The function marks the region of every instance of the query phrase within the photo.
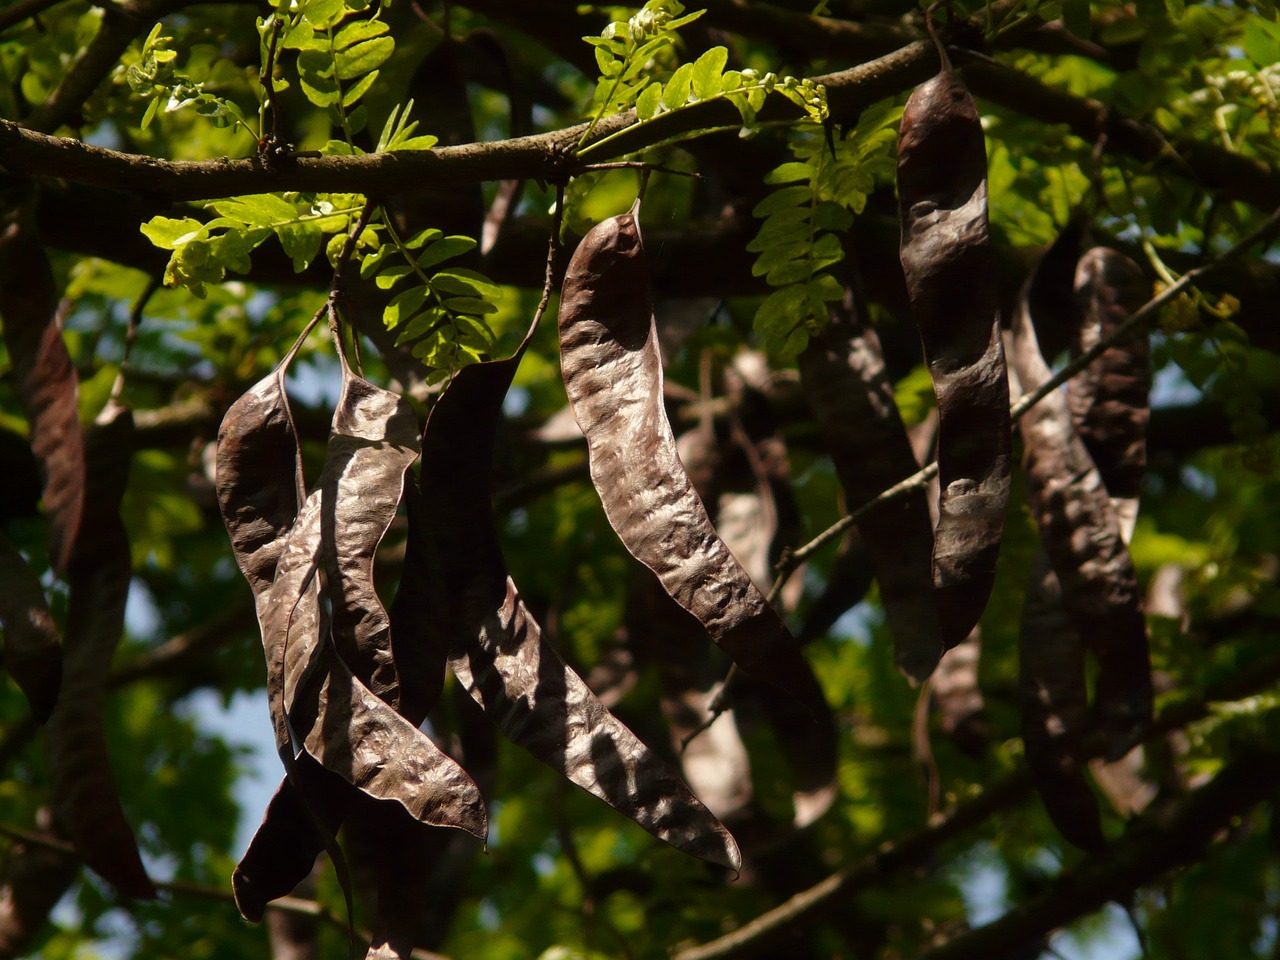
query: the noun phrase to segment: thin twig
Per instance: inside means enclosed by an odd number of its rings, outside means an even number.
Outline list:
[[[125,336],[122,355],[117,376],[113,384],[110,395],[112,401],[118,401],[123,391],[126,376],[129,370],[132,350],[136,341],[138,328],[142,320],[144,310],[151,298],[163,285],[162,278],[152,276],[131,310]]]
[[[282,14],[278,10],[273,13],[272,30],[266,58],[263,64],[259,79],[266,93],[268,111],[262,118],[267,129],[261,131],[260,152],[264,152],[264,158],[269,164],[276,156],[275,150],[281,145],[279,134],[283,126],[282,109],[278,101],[274,84],[274,71],[278,44],[283,28]]]

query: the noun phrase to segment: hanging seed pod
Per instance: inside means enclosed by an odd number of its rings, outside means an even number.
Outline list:
[[[810,344],[799,360],[802,386],[835,466],[848,506],[856,507],[920,468],[901,422],[876,332],[860,324],[851,307],[833,309],[831,322]],[[894,658],[901,672],[920,683],[932,673],[942,653],[942,635],[936,610],[931,600],[933,533],[924,490],[881,505],[857,522],[862,541],[874,567],[887,620],[894,637]]]
[[[390,622],[375,589],[373,575],[374,554],[396,514],[404,489],[406,472],[419,455],[418,420],[406,399],[354,376],[341,354],[344,387],[335,413],[321,485],[323,504],[322,531],[328,592],[332,608],[332,632],[339,652],[360,681],[382,699],[394,705],[400,697],[390,635]]]
[[[1121,533],[1119,520],[1093,461],[1073,427],[1064,395],[1053,391],[1020,418],[1029,503],[1054,572],[1060,581],[1066,608],[1080,635],[1100,662],[1094,708],[1107,741],[1108,759],[1117,759],[1141,739],[1151,718],[1152,692],[1145,625],[1133,567]],[[1052,375],[1040,352],[1025,295],[1013,328],[1013,362],[1023,390],[1031,393]]]
[[[1000,337],[997,286],[987,218],[987,165],[982,127],[972,98],[956,75],[944,47],[939,41],[940,73],[914,90],[904,109],[899,134],[897,178],[901,227],[900,255],[909,297],[933,382],[940,414],[938,457],[940,487],[939,514],[933,553],[933,576],[945,649],[962,641],[977,622],[990,595],[1009,494],[1010,448],[1009,404],[1004,355]]]
[[[156,894],[141,860],[134,835],[124,815],[111,768],[104,726],[106,684],[114,652],[123,634],[125,609],[131,578],[130,544],[118,509],[128,481],[133,441],[133,418],[129,410],[110,401],[88,433],[86,445],[89,485],[81,528],[86,535],[78,537],[68,567],[70,589],[61,692],[47,727],[47,743],[56,822],[71,840],[87,865],[127,896],[152,899]]]
[[[43,506],[48,518],[48,541],[51,564],[58,574],[66,569],[80,524],[85,498],[85,459],[77,405],[77,377],[61,333],[57,290],[49,261],[24,211],[14,211],[0,222],[0,321],[20,403],[30,428],[31,446],[41,473]]]
[[[60,688],[62,671],[62,653],[57,630],[46,603],[43,588],[38,577],[14,545],[0,533],[0,625],[3,629],[3,665],[23,692],[37,721],[46,723],[54,708]]]
[[[287,534],[295,521],[304,494],[300,449],[284,385],[285,373],[306,338],[305,332],[271,373],[245,393],[227,410],[219,429],[216,465],[216,486],[220,509],[238,566],[251,587],[264,644],[268,645],[266,622],[270,614],[269,596]],[[283,704],[284,661],[267,648],[267,692],[278,752],[284,757],[293,756]]]
[[[638,202],[629,213],[598,223],[581,242],[568,266],[561,297],[559,319],[562,373],[573,413],[588,442],[591,475],[609,521],[630,553],[656,574],[668,593],[701,622],[715,642],[748,673],[755,673],[807,703],[819,704],[822,695],[786,627],[717,534],[681,463],[663,404],[663,377],[653,316],[648,274],[637,218]]]
[[[1099,357],[1067,383],[1067,396],[1073,422],[1093,459],[1112,498],[1136,499],[1146,466],[1146,431],[1150,416],[1149,399],[1151,379],[1149,334],[1144,330],[1137,330],[1105,350]],[[1080,321],[1075,346],[1078,353],[1088,351],[1142,305],[1149,296],[1150,286],[1138,265],[1118,251],[1095,246],[1080,259],[1075,275],[1075,292]]]
[[[1062,588],[1044,552],[1039,555],[1024,601],[1019,638],[1019,698],[1024,749],[1034,785],[1054,825],[1068,841],[1085,850],[1097,850],[1105,845],[1097,801],[1086,776],[1082,753],[1082,735],[1088,726],[1088,708],[1083,645],[1076,627],[1065,608]]]
[[[420,642],[446,652],[456,678],[507,737],[662,840],[690,854],[737,870],[741,862],[737,846],[727,831],[635,735],[611,715],[547,642],[507,573],[492,514],[489,488],[493,447],[502,403],[524,350],[524,344],[511,359],[462,368],[432,410],[423,437],[422,493],[427,509],[409,534],[423,539],[422,555],[427,559],[426,583],[402,581],[401,590],[419,590],[439,604],[437,614],[417,624],[427,635],[420,638],[395,626],[396,643]],[[434,699],[434,689],[421,698],[423,703]]]

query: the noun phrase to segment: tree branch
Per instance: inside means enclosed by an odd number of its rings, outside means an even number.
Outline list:
[[[726,960],[760,947],[803,921],[809,922],[815,913],[833,906],[837,898],[845,899],[882,881],[888,875],[926,861],[938,848],[1030,794],[1030,776],[1022,767],[969,800],[962,801],[921,828],[896,841],[886,842],[856,865],[836,873],[722,937],[704,944],[674,951],[672,960]],[[1190,697],[1167,706],[1154,721],[1146,736],[1149,741],[1208,716],[1212,702],[1241,698],[1272,685],[1280,675],[1280,654],[1273,654],[1209,689],[1203,697]],[[1097,737],[1087,745],[1088,757],[1102,756],[1105,747]],[[1272,758],[1270,775],[1280,781],[1280,765]],[[930,954],[927,960],[957,960],[949,956],[942,958]],[[1115,847],[1133,842],[1127,834]],[[993,952],[971,954],[985,957],[1004,955]],[[1109,862],[1115,855],[1109,853],[1098,859]],[[1101,906],[1109,897],[1104,897],[1096,906]],[[1081,916],[1089,910],[1082,910],[1073,916]]]
[[[976,960],[1011,955],[1074,920],[1097,910],[1112,900],[1126,900],[1133,891],[1173,868],[1201,859],[1217,833],[1272,794],[1280,782],[1280,753],[1256,748],[1243,753],[1206,785],[1155,816],[1144,818],[1107,852],[1088,858],[1076,868],[1058,876],[1040,895],[1013,909],[999,919],[924,953],[919,960]]]

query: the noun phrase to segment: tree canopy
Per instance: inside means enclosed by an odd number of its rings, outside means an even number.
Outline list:
[[[0,956],[275,957],[638,958],[1028,958],[1111,948],[1129,925],[1151,958],[1277,956],[1280,861],[1276,840],[1280,365],[1275,309],[1280,286],[1280,27],[1274,2],[1005,0],[908,5],[870,0],[650,0],[643,7],[483,0],[11,0],[0,12],[0,512]],[[244,751],[206,729],[194,702],[253,695],[283,761],[267,810],[238,808]],[[237,823],[262,821],[249,850],[236,849]]]

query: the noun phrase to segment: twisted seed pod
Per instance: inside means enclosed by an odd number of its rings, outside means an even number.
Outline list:
[[[918,325],[939,408],[938,468],[941,492],[933,555],[933,573],[945,649],[960,643],[976,624],[990,596],[1009,493],[1010,459],[1010,424],[1005,359],[1000,336],[996,278],[987,217],[987,166],[983,133],[975,105],[939,43],[941,69],[935,77],[916,88],[906,104],[900,124],[897,176],[901,229],[900,255],[912,310]]]
[[[714,641],[748,673],[753,673],[809,703],[820,704],[821,694],[792,636],[718,535],[677,454],[675,440],[662,403],[663,381],[645,257],[637,219],[638,203],[629,213],[603,221],[591,230],[577,248],[565,275],[559,314],[562,374],[575,419],[588,441],[591,475],[609,521],[630,553],[653,571],[671,596],[702,623]]]
[[[844,307],[833,311],[831,321],[799,357],[802,386],[836,468],[848,504],[855,507],[919,469],[896,406],[876,332],[860,324],[852,309]],[[894,636],[894,658],[900,670],[918,683],[933,672],[942,653],[942,633],[932,598],[931,559],[934,537],[924,490],[879,506],[857,522],[862,540],[874,566],[887,621]]]

